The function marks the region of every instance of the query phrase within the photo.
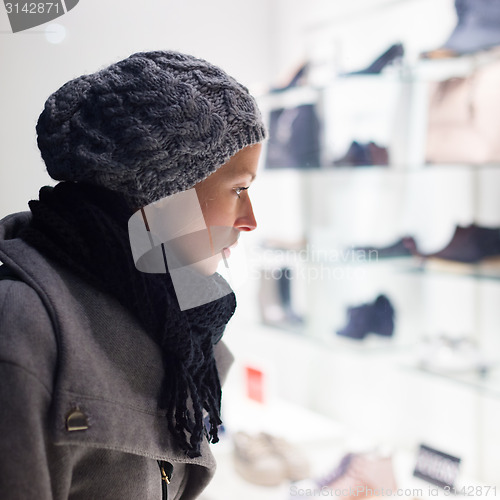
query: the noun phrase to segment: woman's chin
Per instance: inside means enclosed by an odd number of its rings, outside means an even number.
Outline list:
[[[190,265],[190,267],[198,272],[203,275],[208,276],[213,275],[217,270],[222,259],[222,255],[220,253],[209,258]],[[224,255],[225,259],[229,256]]]

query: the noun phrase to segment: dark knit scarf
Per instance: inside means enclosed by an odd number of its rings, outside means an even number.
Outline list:
[[[200,456],[200,443],[206,433],[209,441],[218,442],[217,429],[220,423],[221,388],[213,353],[213,346],[220,338],[236,307],[236,300],[233,292],[213,302],[181,312],[169,274],[148,274],[137,271],[132,258],[128,234],[128,220],[133,212],[120,195],[103,188],[77,183],[64,182],[54,187],[45,187],[40,190],[39,199],[29,203],[33,220],[20,237],[45,255],[70,269],[95,286],[115,296],[119,302],[135,315],[148,333],[161,347],[165,374],[158,407],[165,410],[169,428],[179,445],[191,457]],[[211,286],[230,287],[219,274],[207,278]],[[210,424],[208,433],[204,424],[203,409],[207,410]]]

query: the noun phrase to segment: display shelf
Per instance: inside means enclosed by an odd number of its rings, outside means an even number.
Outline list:
[[[356,358],[361,362],[366,361],[382,363],[387,367],[391,368],[395,375],[399,372],[405,372],[409,371],[424,377],[435,377],[455,383],[462,388],[480,396],[484,396],[500,401],[500,361],[490,361],[486,370],[476,369],[469,369],[462,372],[458,370],[450,371],[427,368],[422,367],[417,352],[420,346],[418,343],[398,342],[393,339],[386,339],[370,334],[366,339],[357,341],[352,339],[336,337],[332,333],[332,339],[326,340],[313,337],[310,339],[322,349],[330,351],[332,356],[337,357],[347,356]]]
[[[417,366],[408,366],[400,365],[403,370],[412,370],[424,376],[435,377],[453,382],[464,388],[472,390],[477,394],[498,400],[500,399],[500,363],[496,363],[495,365],[484,372],[470,370],[463,373],[448,373],[434,369],[428,369]]]
[[[392,338],[387,338],[372,334],[368,334],[366,338],[362,340],[353,339],[339,336],[332,330],[331,338],[317,338],[313,337],[321,346],[330,350],[336,353],[352,354],[363,357],[377,357],[382,360],[390,362],[398,359],[413,348],[412,343]]]
[[[342,265],[362,265],[369,266],[384,265],[392,267],[393,272],[406,273],[412,273],[424,275],[444,275],[460,277],[466,277],[481,280],[487,280],[500,281],[500,258],[487,259],[471,264],[457,261],[434,258],[425,258],[414,256],[407,257],[382,257],[377,260],[372,259],[365,263],[351,263]]]
[[[411,273],[424,277],[427,276],[438,275],[454,277],[467,278],[481,281],[482,280],[495,282],[500,281],[500,268],[485,266],[484,267],[480,264],[466,264],[451,261],[441,262],[435,261],[431,263],[429,258],[429,262],[419,263],[417,261],[414,265],[405,267],[404,272]]]
[[[352,247],[345,249],[325,249],[316,251],[314,255],[309,254],[308,266],[334,267],[351,267],[366,268],[378,266],[384,266],[392,272],[403,273],[411,273],[425,275],[439,274],[460,277],[466,277],[481,280],[500,281],[500,258],[492,258],[474,263],[465,263],[457,261],[434,258],[424,258],[416,256],[377,257],[375,250],[369,252],[368,257],[351,258],[347,261],[339,256],[345,256],[348,252],[354,256],[357,252],[366,252]],[[300,262],[305,263],[304,257],[308,251],[307,247],[301,251],[306,253],[301,253],[294,250],[277,250],[275,258],[262,252],[259,262],[263,267],[284,266],[293,266]],[[300,261],[297,259],[300,254]],[[266,252],[271,251],[266,248]],[[336,256],[332,260],[332,255]]]
[[[371,333],[363,340],[352,339],[338,336],[332,331],[331,338],[317,337],[309,334],[307,338],[321,350],[325,352],[330,352],[332,359],[342,358],[347,359],[355,359],[360,362],[368,362],[383,363],[386,368],[390,368],[396,377],[399,372],[410,372],[425,377],[434,377],[452,382],[463,389],[479,396],[484,396],[500,401],[500,360],[496,359],[485,360],[486,369],[445,370],[439,370],[435,368],[423,368],[418,353],[421,346],[418,342],[408,340],[408,336],[400,335],[403,339],[393,338],[385,338]]]
[[[430,258],[422,261],[415,270],[428,273],[436,273],[449,274],[461,276],[466,276],[478,279],[500,280],[500,258],[496,258],[486,259],[477,263],[471,264],[463,263],[455,261],[434,258]]]
[[[399,166],[395,169],[390,165],[359,165],[353,166],[337,165],[331,165],[320,168],[311,169],[289,168],[282,168],[264,167],[259,174],[259,178],[263,178],[272,183],[272,176],[287,176],[296,175],[300,176],[305,180],[309,178],[319,177],[321,181],[327,181],[333,179],[337,176],[342,177],[346,175],[353,176],[364,176],[370,173],[380,173],[388,175],[413,175],[419,172],[425,172],[442,169],[443,171],[452,173],[455,171],[462,170],[474,172],[489,169],[500,170],[500,163],[494,162],[480,164],[458,163],[433,163],[425,161],[418,165],[418,168],[403,165]]]
[[[307,242],[294,252],[283,248],[278,259],[270,253],[258,262],[267,269],[284,264],[298,270],[293,286],[308,297],[301,305],[305,321],[305,335],[288,335],[295,342],[299,337],[313,346],[315,365],[301,374],[320,384],[303,400],[312,401],[315,409],[387,439],[406,448],[396,463],[403,487],[422,486],[427,492],[429,485],[411,476],[416,456],[408,448],[409,441],[428,440],[428,444],[462,457],[465,473],[493,482],[499,478],[491,463],[499,460],[500,444],[495,421],[500,414],[500,367],[497,363],[484,372],[449,372],[421,368],[425,339],[444,334],[454,338],[468,337],[481,353],[497,353],[500,343],[496,335],[500,319],[497,306],[500,294],[500,259],[486,259],[473,264],[417,256],[351,259],[342,252],[372,245],[381,249],[405,235],[413,236],[421,253],[433,254],[447,247],[457,227],[473,223],[490,228],[500,226],[498,195],[500,164],[432,163],[426,160],[431,82],[469,76],[482,67],[500,60],[500,48],[462,57],[406,63],[379,75],[338,76],[306,97],[316,100],[323,127],[324,166],[314,170],[264,170],[260,176],[279,190],[281,181],[289,177],[296,181],[290,198],[304,211],[294,221]],[[396,310],[396,328],[392,339],[370,335],[360,341],[339,337],[335,332],[348,324],[348,308],[373,302],[378,292],[386,294]],[[370,140],[389,149],[389,166],[330,166],[333,159],[343,157],[353,139],[364,144]],[[279,96],[266,96],[268,105],[290,98],[291,106],[301,91],[294,89]],[[461,477],[458,487],[479,484]],[[478,357],[473,353],[465,360],[470,364]],[[449,496],[442,489],[436,497]],[[349,277],[347,270],[361,271]],[[280,332],[286,344],[288,333]],[[330,401],[321,399],[329,391]],[[338,258],[325,252],[337,252]],[[305,268],[305,278],[299,278]]]
[[[337,248],[333,246],[318,247],[314,250],[307,246],[299,252],[288,250],[281,251],[286,257],[282,262],[291,265],[298,260],[296,256],[300,256],[300,262],[313,266],[350,266],[365,267],[384,266],[393,271],[401,273],[442,274],[498,281],[500,277],[500,256],[486,258],[475,263],[467,263],[449,259],[443,259],[434,257],[408,256],[379,257],[377,248],[372,249],[350,246],[352,247]],[[279,262],[279,259],[273,260],[268,253],[268,258],[263,258],[261,262],[269,264]]]
[[[500,51],[497,47],[493,49],[482,51],[476,53],[454,57],[435,59],[421,59],[411,68],[412,78],[419,81],[426,80],[443,80],[455,77],[464,77],[469,75],[479,68],[483,66],[500,60]]]
[[[353,356],[361,362],[365,359],[366,361],[382,363],[387,367],[391,368],[396,376],[399,371],[409,371],[424,377],[435,377],[455,383],[462,388],[480,396],[484,396],[500,401],[500,360],[491,360],[486,363],[487,368],[467,369],[453,371],[449,370],[423,367],[417,354],[420,344],[382,338],[376,335],[370,334],[363,340],[357,340],[337,337],[332,333],[332,339],[311,338],[322,349],[329,350],[334,357]]]
[[[494,483],[495,474],[491,475],[492,466],[482,468],[481,461],[485,446],[492,450],[494,460],[498,434],[483,423],[487,410],[489,421],[495,422],[500,410],[500,398],[485,394],[470,385],[425,373],[415,368],[418,361],[417,344],[403,349],[360,349],[327,345],[319,339],[293,335],[241,319],[227,335],[228,344],[239,362],[232,371],[230,388],[225,385],[223,403],[233,405],[235,418],[240,414],[257,429],[259,420],[266,422],[265,412],[256,420],[240,402],[245,391],[243,366],[258,366],[265,371],[270,400],[283,397],[292,403],[287,407],[292,413],[294,405],[308,408],[334,422],[340,422],[341,433],[333,437],[336,442],[330,460],[323,463],[330,469],[337,460],[333,453],[363,449],[383,444],[399,451],[410,450],[412,458],[404,476],[409,480],[416,458],[416,449],[421,442],[463,459],[462,473],[470,477],[475,477],[487,484]],[[293,417],[285,417],[281,425],[278,418],[272,418],[271,428],[278,433],[282,425],[290,436],[300,428]],[[355,446],[350,439],[354,434],[363,439]],[[307,443],[316,439],[303,441],[309,450],[315,450],[314,446]],[[317,426],[312,418],[305,435],[310,432],[309,426]],[[486,444],[477,438],[488,435]],[[294,442],[302,441],[300,436],[294,436]],[[230,430],[239,430],[230,425]]]

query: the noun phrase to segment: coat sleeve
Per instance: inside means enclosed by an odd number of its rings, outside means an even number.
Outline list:
[[[63,461],[62,450],[51,444],[48,429],[53,384],[57,355],[57,345],[51,321],[43,304],[34,290],[23,282],[5,280],[0,282],[0,496],[2,500],[18,500],[32,498],[47,500],[64,497],[63,490],[69,487],[70,478],[56,477]]]

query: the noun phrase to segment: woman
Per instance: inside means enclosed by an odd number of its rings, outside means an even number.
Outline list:
[[[254,177],[265,131],[258,108],[246,89],[218,68],[205,61],[176,52],[137,53],[98,72],[73,79],[48,98],[37,125],[38,143],[49,174],[61,183],[41,189],[39,199],[30,203],[30,212],[8,216],[0,224],[0,334],[0,498],[5,499],[148,499],[197,497],[213,476],[215,465],[208,442],[218,442],[217,429],[220,424],[220,385],[232,358],[220,339],[237,303],[227,283],[215,271],[220,260],[228,257],[241,231],[255,230],[256,224],[247,190]]]

